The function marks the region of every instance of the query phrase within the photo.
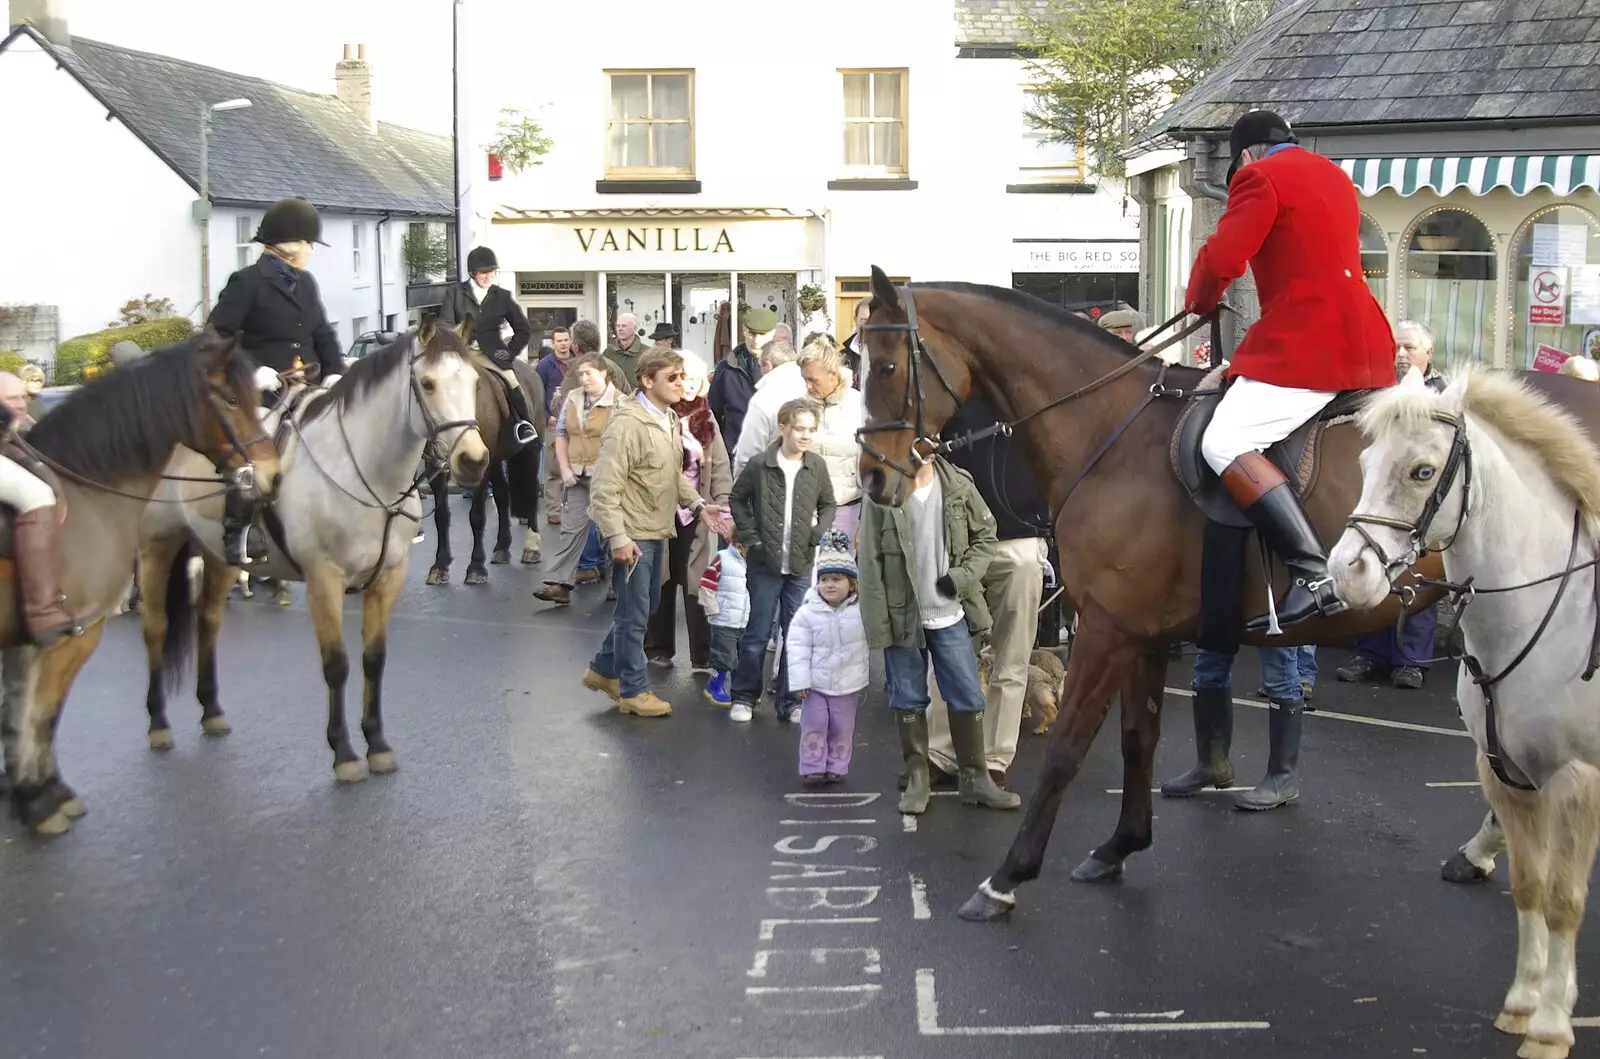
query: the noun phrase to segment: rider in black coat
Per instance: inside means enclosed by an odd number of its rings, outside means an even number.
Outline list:
[[[467,263],[470,278],[451,287],[442,304],[439,318],[441,323],[455,327],[470,316],[474,320],[472,339],[482,353],[491,360],[508,384],[512,413],[517,418],[516,433],[520,444],[530,443],[536,435],[529,408],[513,368],[514,359],[529,345],[531,329],[525,313],[511,293],[493,282],[499,264],[491,248],[477,247],[469,253]],[[512,332],[509,342],[502,337],[502,323],[509,324]]]

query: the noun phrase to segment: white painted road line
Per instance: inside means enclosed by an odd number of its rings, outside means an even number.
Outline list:
[[[1311,717],[1338,720],[1386,728],[1470,739],[1472,735],[1463,729],[1448,729],[1360,715],[1347,714],[1328,710],[1319,707],[1306,715]],[[1263,709],[1271,709],[1271,703],[1242,698],[1233,698],[1234,704]],[[1194,693],[1189,689],[1167,687],[1163,690],[1168,694],[1192,698]]]
[[[915,833],[918,829],[918,817],[914,814],[901,814],[903,832],[908,833]]]
[[[1095,1019],[1153,1019],[1174,1021],[1180,1018],[1186,1012],[1182,1009],[1173,1011],[1144,1013],[1133,1012],[1129,1013],[1116,1013],[1097,1011],[1092,1014]]]
[[[1208,788],[1194,793],[1201,795],[1228,794],[1254,790],[1253,786],[1246,787],[1238,786],[1224,788]],[[1124,788],[1108,788],[1105,793],[1115,795],[1120,795],[1124,793]],[[1160,788],[1152,788],[1150,793],[1155,794],[1160,793]]]
[[[1437,782],[1429,782],[1425,783],[1425,787],[1430,788],[1478,788],[1482,785],[1477,781],[1441,781]]]
[[[928,901],[927,888],[924,878],[912,872],[909,876],[913,908],[913,916],[915,920],[926,920],[931,919],[931,909]]]
[[[1575,1017],[1570,1020],[1571,1024],[1574,1028],[1600,1028],[1600,1017]]]
[[[821,818],[812,820],[796,819],[783,819],[778,822],[782,826],[801,826],[827,824],[832,825],[838,825],[849,824],[853,825],[872,824],[879,822],[876,818]]]
[[[1171,1032],[1227,1032],[1270,1029],[1269,1022],[1242,1021],[1198,1022],[1159,1021],[1103,1022],[1078,1024],[969,1027],[943,1026],[939,1025],[934,972],[931,968],[923,968],[916,971],[917,1020],[919,1032],[925,1036],[1028,1036]]]
[[[814,1056],[792,1057],[737,1057],[737,1059],[885,1059],[885,1057],[880,1055],[872,1055],[868,1056]]]

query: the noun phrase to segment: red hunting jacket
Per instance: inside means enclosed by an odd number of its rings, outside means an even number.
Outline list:
[[[1191,312],[1203,314],[1216,307],[1228,284],[1251,267],[1258,287],[1261,313],[1231,357],[1227,373],[1281,386],[1327,391],[1384,387],[1394,384],[1394,337],[1384,313],[1363,279],[1358,238],[1360,217],[1356,191],[1350,178],[1333,162],[1309,150],[1289,146],[1239,170],[1230,186],[1227,204],[1217,228],[1198,253],[1188,283],[1186,303]]]

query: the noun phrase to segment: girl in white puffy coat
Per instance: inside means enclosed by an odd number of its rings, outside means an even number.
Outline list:
[[[857,594],[858,571],[848,536],[836,528],[825,532],[816,563],[817,583],[809,589],[788,630],[786,644],[789,686],[800,701],[799,774],[806,787],[838,782],[847,774],[852,750],[854,724],[861,693],[869,681],[869,652]]]

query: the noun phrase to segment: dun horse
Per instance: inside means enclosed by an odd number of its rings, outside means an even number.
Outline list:
[[[356,781],[397,767],[382,727],[381,700],[388,617],[403,584],[407,554],[422,515],[416,468],[426,452],[432,465],[446,464],[459,481],[475,484],[486,470],[488,455],[474,419],[477,377],[460,334],[428,324],[358,362],[330,390],[310,398],[292,417],[282,449],[282,480],[273,509],[279,528],[268,561],[251,568],[269,577],[305,582],[307,603],[319,647],[328,697],[327,737],[339,781]],[[223,735],[231,728],[218,700],[216,644],[223,609],[237,572],[221,561],[221,502],[185,481],[167,481],[162,496],[176,503],[151,506],[141,530],[140,575],[144,586],[167,586],[164,607],[153,600],[142,612],[149,669],[149,744],[157,750],[173,745],[165,700],[191,645],[192,603],[186,588],[187,552],[196,543],[204,550],[205,566],[198,615],[199,672],[197,686],[205,732]],[[345,722],[344,695],[349,668],[342,623],[343,595],[352,584],[363,590],[362,667],[365,683],[361,726],[368,750],[366,763],[353,750]],[[172,465],[173,475],[190,474],[192,461],[179,457]]]
[[[510,563],[511,519],[529,519],[528,541],[537,542],[536,508],[539,491],[540,443],[536,440],[519,449],[510,429],[510,411],[499,376],[487,363],[478,360],[477,418],[490,453],[489,473],[475,489],[470,490],[469,524],[473,533],[473,549],[463,582],[468,585],[488,583],[484,543],[488,494],[493,491],[498,520],[496,543],[490,562],[495,565]],[[428,585],[448,584],[451,559],[449,535],[451,523],[447,475],[436,475],[431,484],[435,502],[436,558],[425,579]],[[532,365],[519,358],[512,363],[534,417],[540,438],[544,437],[544,384]]]
[[[1358,510],[1330,557],[1330,572],[1339,596],[1353,606],[1372,606],[1390,594],[1391,579],[1427,549],[1441,550],[1447,581],[1474,586],[1459,618],[1466,656],[1458,677],[1457,698],[1464,723],[1478,745],[1478,775],[1507,844],[1519,928],[1515,975],[1495,1025],[1506,1033],[1527,1035],[1519,1054],[1527,1059],[1562,1059],[1573,1044],[1571,1015],[1576,997],[1575,947],[1600,834],[1600,681],[1589,680],[1600,666],[1600,470],[1591,436],[1572,418],[1502,373],[1468,372],[1439,395],[1410,382],[1369,402],[1360,425],[1373,442],[1361,458],[1365,483]]]
[[[862,478],[872,500],[898,506],[910,495],[914,467],[937,443],[933,439],[961,401],[976,393],[1016,428],[1019,446],[1052,505],[1063,583],[1080,614],[1073,655],[1040,775],[1017,836],[1000,866],[961,910],[966,919],[992,919],[1011,912],[1018,884],[1037,878],[1061,799],[1119,692],[1122,704],[1123,799],[1116,829],[1071,875],[1077,881],[1107,881],[1118,877],[1128,856],[1152,844],[1151,781],[1169,643],[1194,636],[1200,604],[1201,542],[1205,520],[1169,468],[1169,444],[1184,401],[1155,396],[1158,379],[1174,390],[1189,391],[1202,377],[1196,370],[1130,363],[1134,347],[1063,311],[1011,290],[961,283],[911,284],[903,294],[875,267],[873,306],[866,333],[870,364],[863,371],[868,424],[863,433]],[[1363,441],[1353,425],[1329,426],[1321,442],[1321,470],[1307,502],[1308,513],[1325,540],[1333,540],[1355,505],[1361,484],[1356,460]],[[1391,599],[1375,610],[1307,621],[1270,642],[1283,645],[1338,641],[1395,624],[1399,605]],[[1267,588],[1258,564],[1254,563],[1243,592],[1247,610],[1264,611]],[[1287,574],[1274,563],[1277,597],[1287,588]]]
[[[28,443],[58,474],[62,510],[68,514],[62,532],[62,587],[71,608],[85,617],[83,636],[62,638],[45,649],[23,643],[12,574],[0,583],[0,643],[4,650],[4,700],[0,707],[0,738],[14,811],[36,834],[64,833],[85,807],[61,776],[53,742],[71,682],[98,645],[105,617],[114,609],[129,582],[140,518],[176,449],[193,450],[188,473],[206,479],[211,466],[224,476],[249,466],[257,483],[272,489],[278,477],[277,452],[257,421],[253,363],[233,343],[209,333],[154,353],[85,385],[39,422],[28,436]],[[198,492],[215,496],[220,509],[223,482],[214,479],[192,483]]]

